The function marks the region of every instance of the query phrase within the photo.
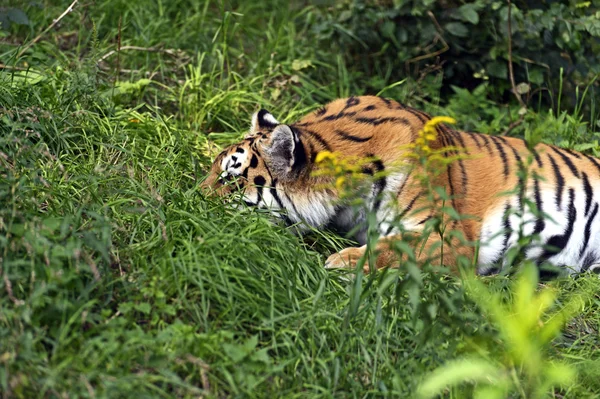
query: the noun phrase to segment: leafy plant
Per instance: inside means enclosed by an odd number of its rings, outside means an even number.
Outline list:
[[[384,85],[411,76],[418,84],[411,84],[413,92],[422,97],[436,91],[432,83],[436,81],[443,99],[452,97],[452,86],[459,86],[470,91],[484,82],[491,82],[492,98],[507,100],[511,97],[507,63],[512,60],[516,84],[528,82],[533,88],[526,90],[526,97],[540,90],[549,91],[556,97],[562,70],[566,71],[562,83],[564,87],[563,107],[572,111],[576,107],[575,88],[590,83],[600,71],[600,22],[598,5],[592,2],[512,2],[511,32],[509,32],[508,9],[510,2],[477,0],[436,2],[376,1],[346,0],[318,8],[311,15],[312,32],[322,45],[335,47],[352,65],[355,78],[366,82],[365,91],[370,92],[382,84],[377,80],[384,78]],[[545,104],[553,105],[550,96],[543,96]],[[513,57],[509,59],[509,40]],[[442,75],[444,80],[434,78],[438,74]]]
[[[464,384],[474,384],[472,397],[501,398],[512,396],[527,398],[545,398],[552,389],[572,385],[576,377],[575,368],[563,362],[553,361],[545,356],[545,349],[559,334],[564,325],[584,307],[586,299],[579,295],[573,296],[568,303],[552,313],[548,312],[555,304],[557,292],[548,286],[537,293],[538,279],[538,271],[533,263],[527,262],[521,267],[518,277],[512,284],[509,292],[493,292],[481,281],[471,274],[464,275],[463,280],[470,298],[482,309],[499,333],[499,339],[491,341],[477,348],[477,353],[454,360],[435,370],[425,377],[419,389],[420,397],[434,397],[448,387]],[[511,299],[506,303],[507,294]],[[501,351],[497,350],[500,343]]]

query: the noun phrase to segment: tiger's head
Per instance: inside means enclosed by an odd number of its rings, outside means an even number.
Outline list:
[[[334,208],[330,197],[332,193],[325,190],[313,190],[321,179],[311,176],[314,160],[307,150],[306,139],[301,137],[301,131],[293,126],[279,123],[272,114],[262,108],[252,116],[250,131],[242,141],[223,150],[215,159],[206,178],[200,187],[206,191],[224,197],[239,191],[246,205],[269,209],[275,215],[282,218],[289,224],[304,222],[315,227],[325,225],[334,214]]]

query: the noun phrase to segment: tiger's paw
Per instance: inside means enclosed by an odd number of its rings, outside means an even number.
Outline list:
[[[357,264],[360,259],[365,253],[364,247],[349,247],[351,248],[346,248],[339,252],[335,253],[328,257],[327,261],[325,263],[325,268],[330,269],[355,269]],[[363,266],[363,271],[368,274],[369,271],[369,265],[367,260]]]

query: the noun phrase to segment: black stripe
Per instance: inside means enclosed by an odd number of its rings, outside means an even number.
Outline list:
[[[465,143],[461,134],[455,130],[450,129],[446,126],[442,124],[441,123],[440,127],[447,131],[455,137],[458,141],[459,142],[461,147],[465,149],[466,156],[467,155],[469,155],[468,149]]]
[[[412,169],[408,171],[404,177],[404,180],[396,193],[397,197],[399,197],[403,191],[409,179]]]
[[[272,181],[272,185],[270,189],[270,192],[273,197],[277,203],[280,209],[285,210],[287,211],[282,201],[277,192],[276,186],[277,182],[276,178]],[[285,224],[289,227],[295,223],[289,218],[287,214],[279,213],[277,214],[283,219]]]
[[[504,236],[502,253],[503,255],[507,252],[508,248],[508,242],[512,233],[512,227],[510,224],[510,218],[512,207],[507,203],[506,202],[503,217]]]
[[[534,157],[535,160],[539,168],[541,168],[543,167],[543,163],[541,158],[539,154],[535,148],[533,147],[530,148],[528,147],[531,153],[533,153]]]
[[[296,206],[289,195],[289,194],[284,191],[281,192],[286,196],[287,200],[291,205],[294,212],[297,216],[301,216],[300,212],[298,212],[298,210]]]
[[[460,212],[456,204],[455,191],[454,185],[452,177],[452,166],[449,164],[447,167],[448,179],[448,183],[450,190],[450,195],[452,206],[456,212]],[[451,136],[444,133],[443,128],[442,130],[438,124],[438,137],[441,138],[444,147],[453,146],[451,147],[456,147],[455,143]],[[466,183],[466,172],[463,165],[462,160],[459,160],[459,165],[461,168],[461,178],[463,185],[463,189],[466,190],[465,181]],[[456,150],[449,151],[453,154],[457,154]],[[452,223],[455,225],[457,221],[456,220]],[[446,152],[447,157],[448,152]]]
[[[366,107],[365,106],[364,111],[371,111],[376,109],[376,106],[374,105],[370,105]]]
[[[462,138],[463,137],[457,136],[457,132],[448,128],[449,127],[444,124],[440,124],[436,126],[436,127],[438,134],[443,134],[451,143],[451,145],[457,148],[461,147],[462,148],[466,148],[465,144]],[[458,140],[461,145],[459,147],[453,139],[455,138]],[[454,154],[458,155],[459,151],[455,149]],[[466,153],[468,154],[468,150]]]
[[[422,113],[415,109],[410,107],[403,107],[402,110],[403,110],[410,113],[415,116],[422,122],[424,123],[430,119],[430,118],[424,116]]]
[[[441,145],[444,150],[444,156],[447,157],[454,153],[454,152],[448,149],[450,145],[446,140],[446,138],[442,131],[437,128],[439,127],[436,127],[437,134],[437,138]]]
[[[322,116],[327,112],[327,108],[324,106],[322,106],[316,110],[315,113],[316,116]]]
[[[375,126],[377,126],[381,124],[390,122],[395,123],[406,125],[410,125],[410,122],[406,118],[396,117],[371,118],[367,117],[359,117],[354,119],[357,123],[363,123]]]
[[[418,109],[408,106],[399,104],[400,108],[418,117],[421,121],[429,120],[432,118],[428,114]]]
[[[308,122],[300,122],[294,123],[294,126],[297,127],[304,127],[313,125],[319,123],[319,121],[310,121]]]
[[[337,128],[334,132],[343,138],[347,140],[353,141],[356,142],[365,142],[371,139],[374,136],[366,137],[367,138],[355,136],[338,129]]]
[[[432,217],[434,216],[430,215],[428,216],[422,220],[417,223],[417,225],[425,224],[428,220],[432,219]]]
[[[390,224],[386,230],[384,234],[384,236],[386,236],[390,235],[390,234],[393,230],[395,226],[394,225],[390,223]]]
[[[537,216],[534,228],[533,234],[538,234],[543,231],[545,227],[545,223],[543,213],[541,195],[539,185],[539,181],[536,175],[533,179],[534,181],[534,197],[538,215]]]
[[[587,216],[591,206],[591,202],[593,195],[593,191],[588,178],[587,174],[584,172],[582,172],[584,188],[586,198],[585,211],[585,215]]]
[[[386,186],[386,180],[385,176],[379,176],[373,184],[374,190],[374,209],[376,213],[381,205],[382,198],[382,193]],[[376,173],[382,172],[386,169],[382,161],[378,159],[373,161],[373,165]],[[370,158],[375,156],[372,154],[367,154],[367,155]]]
[[[489,155],[492,156],[493,154],[490,144],[490,140],[489,138],[490,136],[485,134],[481,134],[480,136],[483,140],[484,141],[484,145],[488,151]]]
[[[503,245],[502,249],[496,258],[489,265],[498,265],[501,261],[508,249],[508,242],[512,233],[512,228],[510,224],[510,218],[511,208],[509,204],[510,203],[506,203],[504,207],[503,218],[502,216],[503,226]]]
[[[451,130],[445,125],[442,124],[437,126],[441,129],[440,130],[445,134],[443,134],[450,142],[452,146],[457,147],[452,137],[456,137],[459,141],[462,147],[466,149],[465,143],[460,135],[457,135],[457,131]],[[466,172],[466,169],[464,165],[463,159],[459,158],[458,163],[461,170],[462,195],[466,197],[468,188],[468,176]],[[458,154],[457,150],[454,154]],[[458,211],[455,206],[456,211]]]
[[[579,178],[580,176],[578,171],[575,166],[572,162],[571,159],[558,149],[552,146],[550,146],[551,149],[560,156],[572,173],[575,177]]]
[[[286,214],[279,214],[279,216],[281,216],[284,221],[284,222],[287,226],[291,226],[295,224]]]
[[[574,204],[575,196],[575,192],[572,187],[569,191],[568,223],[566,230],[563,234],[550,237],[546,243],[546,248],[538,260],[538,264],[559,253],[565,248],[572,234],[574,228],[574,224],[577,215],[577,211]]]
[[[251,161],[249,167],[252,168],[256,168],[258,165],[258,159],[256,155],[257,154],[253,154],[251,158]]]
[[[521,174],[519,174],[518,179],[518,203],[519,209],[522,215],[524,212],[524,206],[523,201],[525,198],[526,184]]]
[[[437,134],[440,139],[441,137],[444,147],[453,147],[455,148],[450,149],[445,153],[449,153],[452,155],[458,155],[458,151],[455,149],[459,147],[457,146],[454,140],[448,132],[444,129],[442,125],[437,125],[436,128]]]
[[[450,196],[452,204],[452,206],[457,213],[459,211],[458,210],[456,206],[455,196],[454,183],[453,185],[452,172],[451,165],[448,165],[447,167],[448,179],[448,183],[450,191]]]
[[[502,145],[499,141],[496,136],[489,136],[489,137],[495,145],[501,158],[503,165],[503,173],[505,178],[507,178],[509,174],[509,167],[508,160],[506,154]]]
[[[310,160],[311,164],[314,164],[315,162],[316,157],[318,153],[314,148],[311,142],[309,140],[308,145],[308,152],[310,155]]]
[[[345,117],[351,117],[356,115],[356,112],[347,112],[341,111],[337,114],[335,114],[327,116],[322,118],[322,120],[329,121],[337,120],[342,118]]]
[[[331,151],[331,148],[327,142],[317,133],[311,130],[305,128],[301,129],[297,128],[297,125],[293,127],[296,128],[299,133],[298,135],[299,137],[304,133],[305,133],[315,139],[325,150],[330,151]]]
[[[363,166],[361,169],[361,171],[364,175],[365,174],[372,176],[374,175],[374,173],[373,169],[367,166]]]
[[[389,99],[381,97],[379,97],[385,104],[388,107],[386,108],[391,108],[391,101]]]
[[[278,205],[280,209],[285,209],[282,201],[277,192],[276,186],[277,182],[277,181],[276,179],[272,181],[272,185],[270,188],[270,192],[271,194],[274,198]]]
[[[564,148],[561,148],[561,150],[566,152],[578,159],[581,159],[581,155],[573,150]]]
[[[518,186],[519,194],[518,198],[519,204],[519,209],[522,214],[524,209],[523,200],[525,196],[526,183],[523,177],[524,170],[523,172],[524,166],[521,157],[516,149],[503,137],[499,136],[494,136],[499,139],[507,146],[511,149],[519,167],[522,172],[523,173],[519,173],[518,180]]]
[[[562,208],[562,197],[565,183],[564,178],[561,173],[559,168],[554,159],[550,154],[547,154],[553,169],[555,175],[556,185],[556,204],[559,210],[563,209]]]
[[[430,119],[429,115],[426,114],[421,111],[418,110],[408,106],[398,103],[397,104],[396,108],[407,112],[418,118],[423,123]]]
[[[266,183],[266,179],[262,176],[259,175],[254,178],[254,184],[260,186],[264,186]]]
[[[582,263],[582,267],[581,272],[585,272],[588,271],[591,266],[596,263],[600,260],[600,256],[598,255],[593,251],[591,251],[585,258],[583,262]]]
[[[447,167],[448,184],[450,191],[451,204],[453,208],[456,212],[459,212],[458,208],[456,204],[455,191],[452,174],[452,166],[449,164]],[[438,137],[441,141],[443,147],[447,148],[451,146],[455,147],[454,142],[448,135],[444,134],[443,130],[438,127],[437,125],[436,129],[438,133]],[[453,154],[457,154],[457,150],[448,150],[448,149],[444,151],[444,156],[448,156]],[[457,224],[457,220],[453,220],[451,226],[452,230]]]
[[[255,186],[256,186],[257,192],[257,198],[256,205],[260,204],[262,200],[263,194],[262,195],[263,188],[266,182],[265,178],[262,176],[256,176],[253,181]]]
[[[293,154],[293,159],[292,170],[296,175],[300,175],[302,171],[306,169],[307,162],[306,151],[302,141],[299,138],[298,130],[292,127],[292,131],[294,135],[295,143]]]
[[[237,153],[244,153],[245,151],[243,148],[237,147],[235,151]]]
[[[493,136],[497,139],[501,141],[512,150],[514,156],[517,161],[521,166],[522,164],[522,159],[518,152],[510,143],[510,142],[503,137],[501,136]]]
[[[591,233],[591,225],[597,214],[599,206],[596,202],[593,210],[592,213],[588,219],[585,226],[584,235],[584,240],[583,245],[580,250],[580,259],[584,254],[590,239]]]
[[[423,193],[423,191],[420,191],[407,205],[399,215],[399,219],[402,219],[413,207],[415,203]]]
[[[600,173],[600,164],[595,158],[590,156],[586,154],[581,154],[585,157],[592,163],[594,164],[594,165],[598,170]]]
[[[482,145],[479,140],[479,136],[481,135],[474,133],[470,132],[466,132],[472,139],[474,141],[478,148],[481,148],[482,146]]]
[[[345,109],[358,105],[360,102],[361,101],[357,98],[353,96],[352,96],[347,99],[346,104],[344,109]]]

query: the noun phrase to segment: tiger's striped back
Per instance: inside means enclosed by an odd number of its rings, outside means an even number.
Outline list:
[[[215,161],[203,186],[214,187],[223,195],[229,189],[223,178],[237,177],[244,189],[244,197],[247,204],[271,209],[291,224],[303,224],[318,228],[333,227],[341,231],[349,231],[358,225],[364,226],[356,234],[357,241],[364,245],[366,237],[366,212],[375,212],[380,234],[387,238],[400,234],[396,221],[400,218],[404,228],[418,233],[431,216],[423,190],[405,157],[407,145],[415,142],[419,131],[430,118],[427,114],[394,101],[374,96],[364,96],[336,100],[292,124],[281,124],[269,113],[263,110],[254,115],[250,134],[241,142],[223,151]],[[587,155],[541,143],[530,149],[522,139],[457,131],[440,124],[436,140],[431,144],[434,149],[454,148],[465,154],[433,178],[432,185],[445,187],[454,208],[459,214],[472,216],[452,223],[451,228],[462,232],[467,241],[480,241],[477,263],[479,273],[488,273],[500,265],[507,251],[518,243],[519,235],[539,236],[538,243],[526,248],[524,255],[539,262],[546,261],[559,266],[568,266],[573,271],[584,271],[600,264],[600,224],[598,210],[600,199],[600,161]],[[366,176],[388,171],[383,178],[371,180],[365,197],[366,209],[357,211],[340,203],[330,177],[314,175],[316,155],[322,151],[332,151],[351,157],[363,157],[373,159],[364,169]],[[532,160],[526,180],[519,171],[525,169],[528,159]],[[475,252],[468,249],[467,255],[474,256]],[[500,195],[511,190],[511,195]]]

